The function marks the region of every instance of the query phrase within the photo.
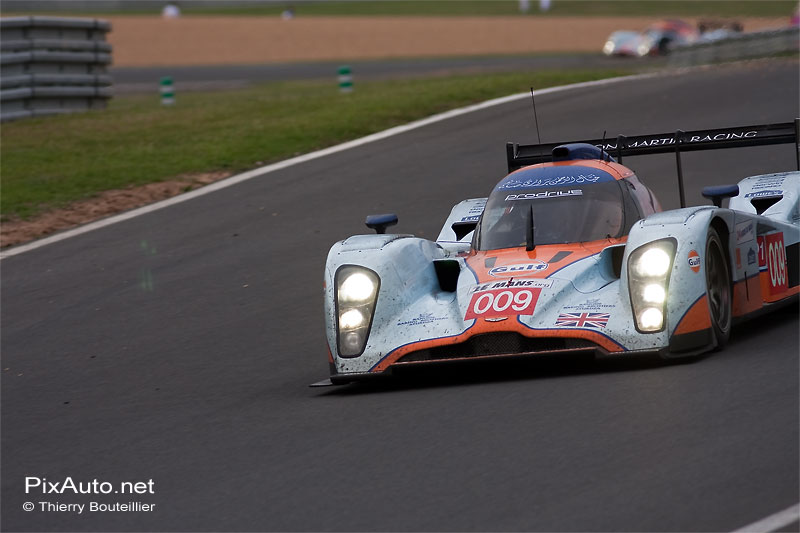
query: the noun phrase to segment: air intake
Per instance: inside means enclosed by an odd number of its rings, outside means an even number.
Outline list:
[[[781,195],[772,196],[763,198],[755,198],[751,199],[751,203],[756,210],[757,214],[761,215],[767,210],[774,205],[780,201],[784,197]]]

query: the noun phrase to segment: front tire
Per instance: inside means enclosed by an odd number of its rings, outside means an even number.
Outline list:
[[[706,289],[712,328],[716,342],[716,349],[722,348],[727,342],[730,336],[732,323],[732,301],[731,278],[727,258],[718,233],[714,228],[709,228],[705,250],[705,265]]]

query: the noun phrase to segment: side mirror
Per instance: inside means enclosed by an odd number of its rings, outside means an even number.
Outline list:
[[[398,218],[396,214],[382,214],[380,215],[370,215],[366,217],[365,223],[367,227],[375,230],[377,234],[385,234],[387,227],[395,225],[398,223]]]
[[[723,198],[728,198],[738,196],[739,192],[739,188],[738,185],[725,185],[721,186],[714,186],[704,187],[701,194],[706,198],[711,199],[713,203],[716,207],[721,207],[721,205]]]

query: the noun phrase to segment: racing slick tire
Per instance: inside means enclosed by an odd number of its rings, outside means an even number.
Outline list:
[[[705,249],[705,263],[706,291],[712,328],[716,342],[716,350],[722,348],[727,342],[730,336],[732,325],[732,295],[730,271],[725,251],[717,231],[711,226],[708,233]]]

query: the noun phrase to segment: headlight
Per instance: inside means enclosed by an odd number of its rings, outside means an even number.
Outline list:
[[[630,254],[628,261],[628,278],[629,290],[634,317],[637,330],[643,333],[652,333],[662,331],[665,326],[665,310],[668,292],[669,279],[676,247],[676,239],[668,238],[646,244],[640,247]]]
[[[368,275],[362,272],[353,272],[344,279],[339,290],[339,295],[340,301],[347,302],[364,302],[369,300],[374,296],[376,285]]]
[[[651,283],[651,284],[644,286],[642,293],[643,300],[648,303],[663,304],[666,298],[665,288],[661,285],[657,283]]]
[[[646,308],[639,317],[639,322],[642,329],[660,329],[663,324],[663,314],[661,310],[656,308]]]
[[[357,357],[363,353],[370,330],[380,283],[378,275],[373,271],[363,267],[352,265],[345,265],[338,269],[335,276],[335,289],[336,319],[338,352],[341,357]]]
[[[609,40],[605,44],[603,48],[603,52],[607,55],[611,55],[615,49],[615,45],[613,41]]]
[[[365,318],[359,310],[355,309],[350,309],[342,314],[340,317],[340,327],[343,329],[353,329],[358,328],[365,325]]]
[[[636,274],[642,277],[662,277],[668,272],[671,262],[671,255],[662,248],[658,247],[650,247],[641,254],[633,264]]]

